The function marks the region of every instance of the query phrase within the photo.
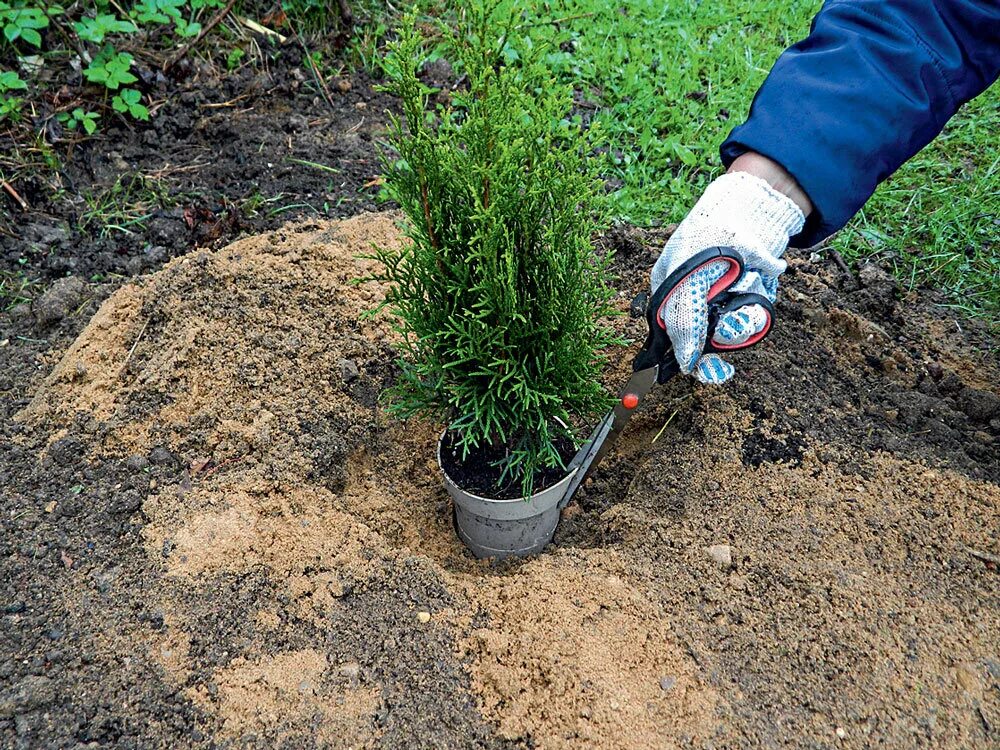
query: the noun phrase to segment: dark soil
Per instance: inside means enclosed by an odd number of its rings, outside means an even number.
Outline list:
[[[6,193],[0,194],[0,269],[19,272],[44,286],[69,274],[90,281],[119,280],[157,269],[171,258],[197,247],[217,246],[239,236],[272,228],[301,216],[343,217],[374,208],[379,188],[375,180],[380,171],[373,143],[384,127],[385,111],[394,109],[393,101],[373,90],[373,80],[362,70],[352,70],[327,82],[332,105],[308,69],[300,43],[294,40],[282,45],[260,44],[262,58],[231,73],[225,70],[225,49],[213,57],[186,60],[182,72],[169,79],[155,75],[154,98],[166,100],[149,123],[109,120],[106,129],[96,137],[73,145],[60,144],[55,151],[62,162],[59,171],[28,173],[16,186],[31,210],[25,211]]]
[[[509,449],[501,445],[495,446],[485,445],[471,451],[464,457],[453,432],[447,432],[441,446],[442,467],[457,485],[468,492],[484,497],[505,500],[522,496],[520,481],[504,475],[501,463],[507,456]],[[532,479],[533,493],[538,493],[555,484],[566,476],[566,471],[559,467],[547,467],[535,473]],[[573,442],[565,436],[558,436],[555,445],[565,466],[571,461],[576,452]]]

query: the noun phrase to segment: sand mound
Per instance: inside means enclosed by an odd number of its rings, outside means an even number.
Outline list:
[[[500,747],[507,741],[542,748],[626,748],[830,744],[838,727],[856,747],[885,736],[900,743],[922,732],[938,746],[973,747],[1000,726],[996,645],[1000,640],[998,577],[967,550],[995,551],[1000,495],[988,469],[975,473],[977,456],[995,456],[990,442],[971,452],[965,436],[987,428],[953,420],[946,437],[966,452],[915,439],[926,405],[914,404],[916,350],[864,333],[844,335],[855,319],[823,306],[824,281],[804,272],[783,344],[744,356],[742,390],[721,393],[677,381],[655,397],[562,525],[558,553],[496,568],[473,560],[457,542],[432,459],[436,426],[391,424],[379,408],[379,395],[393,376],[393,331],[385,318],[360,319],[385,293],[378,285],[351,285],[373,267],[357,255],[400,241],[393,214],[375,214],[334,223],[309,223],[182,258],[113,294],[56,367],[20,419],[60,434],[82,424],[98,439],[95,455],[147,458],[157,470],[141,508],[148,563],[160,577],[147,596],[163,604],[167,634],[147,641],[165,676],[214,719],[218,735],[253,747],[285,743],[337,747]],[[232,587],[246,592],[241,635],[218,654],[202,625]],[[875,393],[898,412],[877,422],[885,450],[864,448],[858,393]],[[897,364],[873,374],[844,375],[874,348]],[[730,546],[732,562],[723,566],[704,551],[718,543]],[[617,379],[629,360],[624,351],[608,377]],[[622,320],[628,334],[638,335],[640,322]]]

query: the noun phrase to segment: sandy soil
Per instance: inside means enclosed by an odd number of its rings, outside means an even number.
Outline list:
[[[385,290],[351,284],[372,262],[358,258],[371,244],[400,242],[392,214],[366,214],[341,222],[304,223],[177,259],[113,293],[67,350],[38,364],[45,374],[4,434],[12,476],[3,576],[14,584],[0,618],[13,640],[0,672],[0,744],[7,746],[221,747],[456,748],[990,747],[1000,743],[1000,486],[998,360],[975,346],[980,340],[922,302],[907,301],[875,267],[850,280],[814,258],[794,261],[779,308],[780,328],[762,348],[738,356],[739,381],[722,390],[676,380],[658,392],[565,516],[551,551],[539,558],[496,565],[474,560],[457,541],[433,461],[437,425],[389,422],[378,399],[395,374],[390,320],[361,320]],[[659,237],[621,230],[606,240],[616,250],[623,312],[643,285]],[[623,381],[631,353],[624,349],[606,376],[609,385]],[[618,324],[635,339],[644,323],[623,315]]]

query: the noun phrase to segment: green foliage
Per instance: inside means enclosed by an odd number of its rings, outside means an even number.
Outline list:
[[[39,31],[49,27],[49,16],[44,7],[27,0],[14,0],[10,2],[0,1],[0,25],[3,29],[3,36],[8,43],[13,44],[19,40],[23,41],[37,48],[41,47],[42,38]],[[57,7],[53,7],[48,11],[54,14],[62,10]]]
[[[232,71],[238,68],[242,60],[246,54],[245,50],[238,48],[233,48],[228,55],[226,60],[227,70]]]
[[[137,30],[136,26],[129,21],[122,21],[112,14],[100,14],[93,18],[85,16],[73,25],[80,39],[98,44],[104,41],[106,35],[114,33],[130,33]]]
[[[59,114],[58,118],[68,129],[73,130],[81,129],[89,135],[93,135],[97,130],[97,121],[101,115],[94,112],[85,111],[82,107],[77,107],[71,112],[64,112]]]
[[[922,284],[948,293],[948,305],[983,319],[1000,331],[1000,157],[995,146],[996,133],[1000,131],[1000,111],[997,94],[988,91],[965,106],[935,141],[911,160],[878,190],[863,210],[831,243],[849,261],[872,257],[891,269],[910,289]]]
[[[129,71],[134,60],[130,54],[116,51],[108,44],[83,72],[88,81],[102,84],[110,90],[117,90],[121,84],[135,83],[138,79]]]
[[[616,339],[601,320],[611,312],[606,259],[597,255],[590,242],[601,218],[598,183],[588,168],[588,147],[579,121],[567,119],[572,106],[571,88],[556,84],[536,54],[523,50],[517,65],[503,65],[485,10],[472,9],[466,26],[451,41],[469,89],[454,94],[449,105],[435,108],[417,74],[426,57],[424,41],[412,17],[406,18],[386,58],[387,89],[401,99],[405,118],[391,120],[390,147],[383,157],[387,193],[401,205],[412,244],[397,252],[381,249],[374,254],[387,268],[382,278],[392,284],[386,300],[405,338],[405,362],[391,408],[398,416],[426,415],[446,418],[466,456],[473,447],[506,445],[503,480],[518,479],[525,494],[530,494],[535,470],[563,465],[553,442],[563,430],[554,421],[588,416],[609,405],[600,383],[601,350]]]
[[[10,91],[27,90],[27,85],[15,71],[1,71],[0,76],[0,121],[7,119],[14,121],[20,120],[23,103],[23,99],[8,95]]]
[[[127,113],[136,119],[144,121],[148,121],[149,117],[148,109],[140,103],[141,97],[141,93],[137,90],[125,88],[117,95],[112,98],[112,106],[115,111],[122,113]]]
[[[182,12],[189,4],[189,0],[143,0],[134,6],[131,15],[139,22],[143,24],[151,23],[162,24],[173,23],[177,34],[183,37],[196,36],[201,30],[201,24],[197,22],[186,19]],[[217,3],[200,2],[198,7],[206,7]]]

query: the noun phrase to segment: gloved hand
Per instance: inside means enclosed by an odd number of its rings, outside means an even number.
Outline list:
[[[667,242],[651,273],[652,291],[680,265],[701,251],[716,246],[732,248],[742,257],[745,270],[743,275],[729,290],[760,294],[773,302],[776,297],[778,277],[788,266],[782,257],[791,236],[801,231],[805,216],[795,202],[775,190],[764,180],[744,172],[731,172],[713,181]],[[717,261],[706,265],[678,286],[663,306],[661,315],[682,373],[693,374],[702,383],[723,383],[733,376],[735,368],[716,354],[703,354],[708,325],[707,291],[730,267],[725,261]],[[765,328],[766,314],[760,305],[749,305],[724,315],[718,323],[713,340],[724,345],[737,345]]]

